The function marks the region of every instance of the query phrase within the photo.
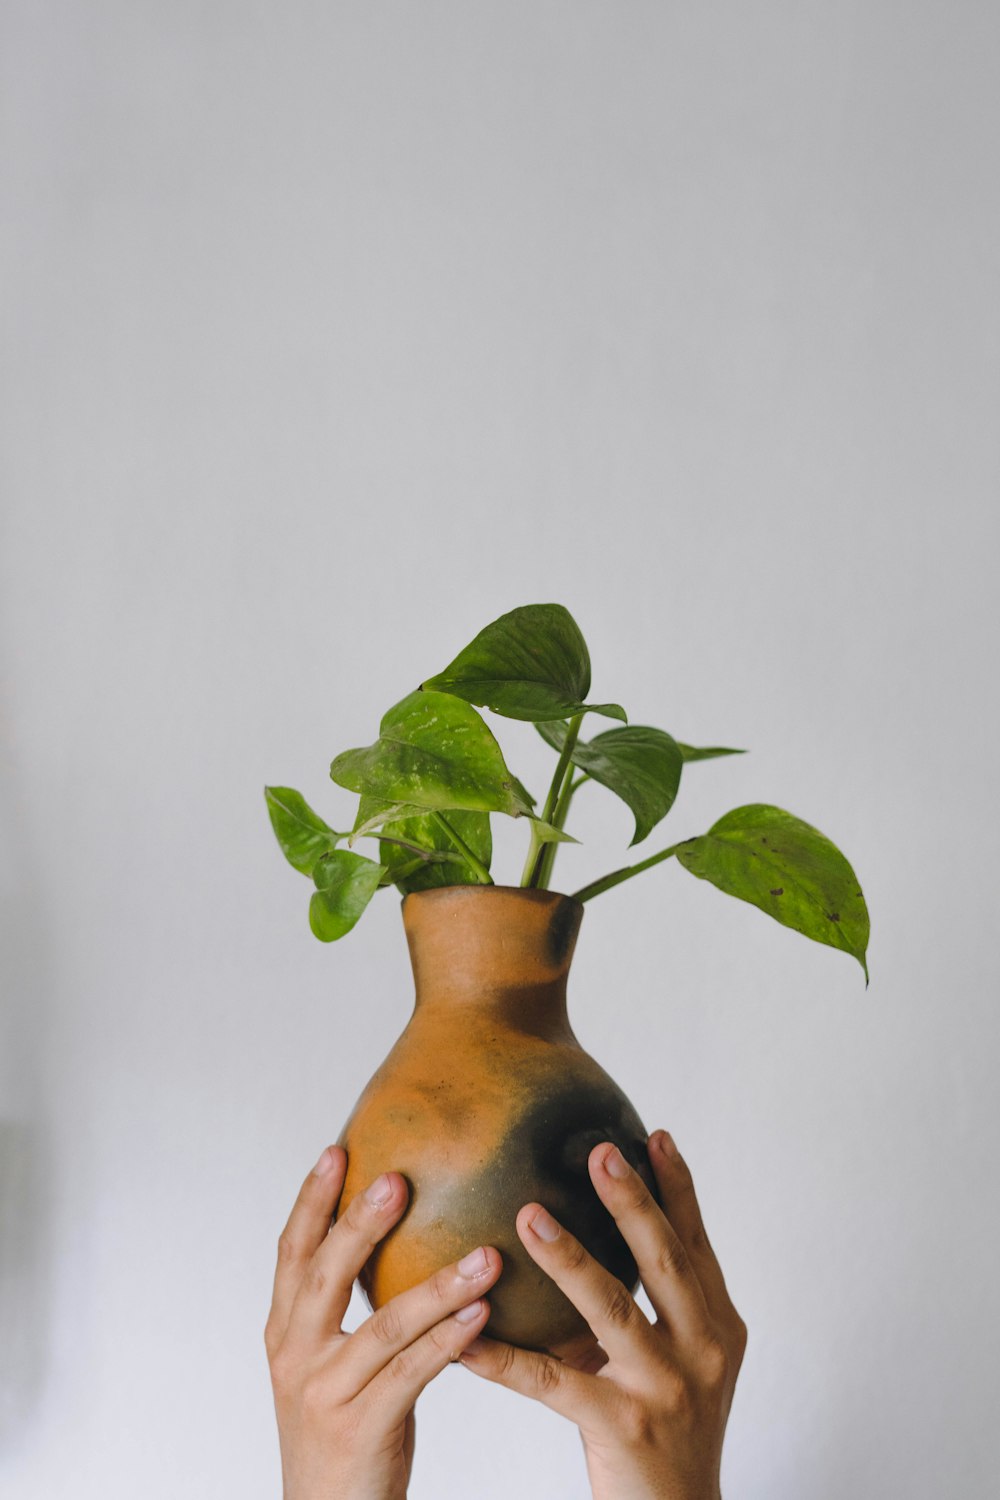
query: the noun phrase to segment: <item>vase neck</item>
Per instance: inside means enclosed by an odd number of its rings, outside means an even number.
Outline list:
[[[515,1024],[529,1016],[549,1029],[566,1027],[566,991],[568,975],[583,912],[582,904],[560,893],[505,887],[472,885],[440,887],[406,895],[401,907],[415,981],[417,1011],[441,1007],[503,1012]]]

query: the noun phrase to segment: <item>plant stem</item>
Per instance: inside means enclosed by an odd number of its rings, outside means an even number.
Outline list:
[[[603,877],[574,893],[574,899],[583,902],[664,861],[675,854],[685,840],[666,849],[633,866],[624,867]]]
[[[538,837],[533,819],[530,823],[530,841],[520,884],[522,888],[527,888],[531,883],[531,878],[540,852],[544,846]]]
[[[551,823],[566,780],[572,777],[571,755],[576,744],[583,718],[583,712],[570,719],[566,736],[541,816],[543,821]],[[533,832],[521,883],[522,887],[537,887],[540,879],[545,847]]]
[[[384,888],[396,884],[418,871],[426,868],[426,862],[419,858],[415,858],[399,866],[394,870],[386,869],[385,873],[380,880],[379,885]]]
[[[455,862],[459,859],[458,855],[427,848],[411,841],[388,835],[380,830],[375,830],[355,837],[373,838],[399,847],[420,856],[421,861],[425,863],[442,862]]]
[[[585,773],[573,780],[572,771],[566,777],[554,811],[552,821],[555,826],[563,830],[576,789],[590,777]],[[558,842],[554,841],[545,844],[540,861],[539,888],[550,889],[553,866],[559,849]]]
[[[431,815],[434,820],[442,829],[463,857],[470,868],[476,876],[479,883],[493,885],[489,872],[453,827],[443,816],[440,812],[432,811]]]

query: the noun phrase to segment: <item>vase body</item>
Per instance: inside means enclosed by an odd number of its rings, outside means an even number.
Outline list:
[[[594,1341],[581,1315],[526,1253],[515,1231],[515,1216],[524,1203],[538,1200],[631,1290],[637,1285],[635,1260],[588,1178],[587,1157],[596,1143],[612,1140],[655,1192],[646,1154],[646,1131],[627,1097],[575,1039],[567,1014],[567,979],[583,911],[582,904],[560,893],[491,886],[450,886],[410,893],[401,907],[415,979],[415,1006],[405,1030],[364,1091],[339,1137],[348,1154],[348,1173],[337,1212],[385,1170],[396,1170],[407,1180],[410,1197],[403,1219],[376,1248],[360,1279],[369,1304],[377,1307],[480,1244],[494,1245],[503,1256],[503,1274],[490,1294],[489,1336],[570,1359]]]

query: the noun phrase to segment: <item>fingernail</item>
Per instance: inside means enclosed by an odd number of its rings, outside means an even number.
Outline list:
[[[606,1172],[615,1179],[623,1179],[628,1175],[629,1169],[619,1149],[615,1146],[604,1156],[603,1165]]]
[[[483,1304],[481,1300],[477,1301],[467,1306],[460,1309],[454,1314],[456,1321],[463,1323],[469,1323],[477,1319],[480,1315],[483,1308]]]
[[[374,1207],[381,1207],[392,1194],[392,1184],[387,1174],[382,1174],[366,1191],[364,1196],[367,1203]]]
[[[671,1159],[677,1159],[679,1155],[678,1150],[671,1134],[665,1130],[660,1133],[658,1140],[658,1146],[663,1155]]]
[[[530,1221],[530,1228],[542,1241],[553,1242],[560,1234],[560,1226],[544,1208],[540,1208]]]
[[[463,1350],[460,1358],[475,1357],[485,1352],[487,1345],[487,1341],[478,1335]]]
[[[335,1164],[335,1159],[329,1147],[324,1149],[313,1170],[314,1175],[323,1176],[330,1172],[333,1168]]]
[[[471,1279],[481,1274],[488,1268],[488,1259],[484,1247],[479,1247],[464,1257],[457,1265],[457,1271],[462,1278]]]

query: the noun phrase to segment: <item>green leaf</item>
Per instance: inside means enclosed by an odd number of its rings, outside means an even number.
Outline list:
[[[310,926],[315,936],[325,942],[337,940],[351,930],[362,915],[385,873],[385,868],[373,861],[345,850],[338,850],[321,858],[316,865],[313,877],[317,888],[311,899],[309,911]]]
[[[304,875],[311,876],[317,862],[323,855],[333,852],[347,834],[333,830],[312,810],[298,791],[284,787],[265,787],[265,797],[272,826],[283,853],[290,864]]]
[[[842,853],[818,830],[778,807],[758,804],[739,807],[720,818],[706,834],[677,846],[676,858],[692,874],[761,909],[786,926],[824,944],[846,951],[859,961],[868,979],[866,957],[870,928],[867,907],[854,871]]]
[[[439,886],[476,883],[475,875],[431,814],[412,807],[404,810],[406,815],[399,816],[400,808],[379,809],[373,798],[362,796],[355,828],[380,826],[382,833],[432,852],[432,858],[413,865],[410,850],[382,839],[379,846],[380,858],[392,881],[405,893]],[[489,813],[454,810],[449,815],[449,822],[488,870],[493,855]]]
[[[423,683],[424,691],[443,691],[512,719],[533,721],[559,719],[589,711],[625,721],[628,715],[616,704],[587,705],[584,701],[590,689],[591,669],[588,649],[578,626],[564,606],[556,604],[538,604],[519,607],[492,622],[440,673]]]
[[[370,746],[345,752],[334,759],[329,773],[336,783],[379,801],[441,811],[456,809],[481,812],[498,811],[517,817],[530,810],[521,797],[495,738],[477,711],[461,699],[445,693],[416,690],[390,709],[382,720],[379,739]]]
[[[712,747],[696,748],[681,742],[676,742],[685,762],[698,761],[733,755],[740,755],[748,753],[744,750],[719,747]]]
[[[642,841],[671,808],[677,796],[683,764],[681,749],[670,735],[661,730],[646,726],[625,726],[603,732],[588,742],[578,740],[571,755],[571,763],[626,801],[635,818],[635,830],[630,847]],[[552,748],[562,751],[568,727],[561,721],[535,725]]]

